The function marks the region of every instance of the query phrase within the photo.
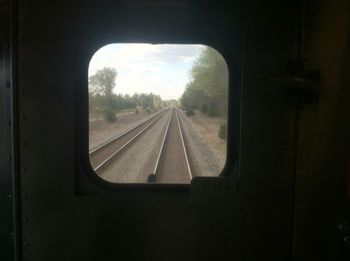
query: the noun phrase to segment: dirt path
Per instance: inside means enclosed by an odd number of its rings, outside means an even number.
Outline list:
[[[211,118],[196,110],[194,115],[190,117],[190,119],[194,125],[195,128],[206,141],[207,145],[214,150],[217,150],[218,156],[222,159],[220,160],[225,160],[226,154],[226,141],[223,140],[218,137],[219,129],[221,124],[222,124],[226,121],[225,119],[217,118],[215,117]]]

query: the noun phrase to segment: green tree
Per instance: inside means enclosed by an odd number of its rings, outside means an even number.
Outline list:
[[[106,120],[112,122],[116,120],[114,109],[115,109],[114,102],[112,102],[116,100],[114,93],[113,95],[113,90],[115,86],[115,82],[117,75],[117,71],[113,68],[109,68],[105,67],[97,71],[94,75],[90,76],[89,81],[89,95],[93,97],[102,97],[103,103],[103,110]],[[91,99],[90,102],[91,104]]]
[[[115,82],[117,75],[116,69],[112,68],[104,67],[103,69],[97,70],[97,72],[89,78],[89,91],[94,94],[99,94],[104,96],[110,98],[112,97],[112,93],[115,86]]]
[[[198,109],[210,116],[220,115],[221,116],[225,116],[227,111],[227,103],[228,73],[226,64],[222,56],[215,50],[213,48],[207,47],[203,51],[199,57],[194,63],[190,71],[191,80],[187,85],[181,99],[182,108],[183,107],[188,110],[194,109]]]
[[[89,111],[90,115],[99,114],[103,113],[106,120],[112,122],[116,120],[115,113],[120,110],[126,109],[137,108],[137,106],[143,106],[144,109],[150,113],[158,110],[164,105],[159,95],[142,93],[140,94],[136,93],[131,96],[127,94],[123,95],[113,93],[113,89],[115,88],[115,82],[117,75],[116,69],[110,68],[105,68],[97,71],[97,72],[89,78]]]

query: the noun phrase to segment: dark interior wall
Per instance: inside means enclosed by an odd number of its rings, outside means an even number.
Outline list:
[[[271,1],[264,3],[260,1],[251,1],[244,6],[239,2],[220,5],[212,2],[190,1],[187,9],[141,9],[125,8],[125,1],[108,1],[97,4],[93,1],[61,1],[57,2],[39,1],[19,1],[19,87],[20,173],[21,177],[23,254],[24,260],[113,260],[218,260],[222,259],[245,260],[267,259],[272,260],[286,260],[290,254],[291,200],[293,149],[294,104],[288,104],[289,98],[285,89],[281,86],[258,79],[256,73],[283,73],[293,36],[294,9],[290,10],[289,2]],[[76,130],[76,122],[81,115],[75,115],[77,88],[87,81],[81,60],[85,61],[87,50],[101,46],[113,33],[117,38],[121,35],[137,40],[149,39],[158,35],[175,41],[189,34],[210,35],[220,44],[229,46],[228,53],[236,51],[235,35],[243,35],[243,49],[244,70],[242,77],[242,138],[240,190],[232,190],[237,175],[227,179],[230,190],[220,184],[213,184],[206,190],[193,186],[190,194],[176,193],[123,193],[100,196],[82,195],[75,190],[77,169],[76,142],[80,135]],[[240,77],[239,73],[231,72],[232,77]]]
[[[289,254],[291,212],[293,175],[294,143],[295,103],[287,90],[286,86],[257,77],[258,74],[280,77],[287,77],[287,61],[294,58],[293,48],[295,44],[295,29],[297,21],[296,2],[252,1],[247,6],[244,26],[245,41],[244,48],[244,72],[242,106],[242,115],[241,172],[240,184],[245,196],[246,212],[245,219],[246,231],[245,235],[247,260],[288,260]]]
[[[17,237],[16,235],[14,214],[15,212],[14,203],[16,199],[16,194],[14,190],[14,168],[16,160],[14,153],[13,139],[14,135],[14,124],[13,117],[14,113],[11,109],[13,105],[11,73],[11,29],[10,25],[11,21],[11,5],[9,1],[0,1],[0,210],[0,244],[1,248],[0,253],[0,259],[5,260],[11,260],[15,255],[14,247]]]
[[[222,258],[243,257],[243,215],[240,206],[235,198],[238,194],[235,190],[223,196],[212,193],[210,200],[203,200],[201,191],[192,195],[179,193],[109,193],[97,196],[80,194],[75,190],[78,161],[75,154],[77,140],[82,134],[76,131],[76,120],[83,115],[75,115],[77,88],[88,81],[85,69],[88,50],[102,46],[112,39],[116,41],[127,38],[137,41],[148,39],[154,39],[159,35],[170,41],[175,41],[190,33],[183,30],[200,28],[201,23],[206,25],[200,31],[217,33],[218,42],[231,42],[229,34],[223,40],[222,28],[226,27],[231,18],[221,15],[223,8],[202,3],[199,8],[154,10],[147,8],[125,8],[125,1],[108,1],[98,4],[94,1],[61,1],[57,2],[37,1],[20,1],[19,20],[19,86],[20,168],[22,197],[22,230],[23,238],[22,247],[24,260],[206,260],[214,260]],[[90,182],[91,187],[99,187]],[[116,38],[109,38],[112,34]]]
[[[342,251],[339,244],[338,224],[349,218],[349,196],[347,192],[347,181],[349,170],[347,165],[349,161],[350,109],[350,62],[350,2],[346,0],[332,1],[325,0],[321,1],[308,0],[306,5],[305,44],[306,69],[320,70],[321,82],[321,90],[319,104],[308,105],[299,111],[298,130],[298,145],[295,224],[295,254],[298,260],[337,260]]]

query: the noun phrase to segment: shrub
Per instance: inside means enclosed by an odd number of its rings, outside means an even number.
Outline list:
[[[226,140],[227,138],[227,124],[225,123],[223,124],[221,124],[219,128],[218,137],[223,140]]]
[[[201,112],[205,114],[207,113],[208,109],[206,104],[204,104],[201,109]]]
[[[149,115],[150,114],[152,113],[151,109],[148,107],[147,106],[146,111]]]
[[[117,119],[115,113],[112,109],[108,108],[107,107],[104,111],[104,117],[106,121],[111,123],[116,121]]]
[[[188,109],[190,110],[186,110],[185,114],[187,114],[185,115],[189,117],[195,114],[193,110],[194,109]]]
[[[207,115],[210,117],[214,117],[219,115],[216,109],[215,108],[211,108],[207,111]]]
[[[135,109],[135,114],[138,114],[139,112],[138,108]]]

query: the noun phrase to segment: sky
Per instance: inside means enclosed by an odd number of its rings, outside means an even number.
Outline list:
[[[159,95],[164,100],[180,98],[184,90],[186,85],[190,80],[190,76],[189,72],[194,62],[199,56],[205,46],[201,45],[189,45],[159,44],[155,45],[149,44],[111,44],[103,47],[96,52],[90,61],[89,70],[89,76],[93,75],[96,71],[105,67],[111,67],[115,68],[117,72],[116,85],[114,92],[118,94],[151,93]]]

